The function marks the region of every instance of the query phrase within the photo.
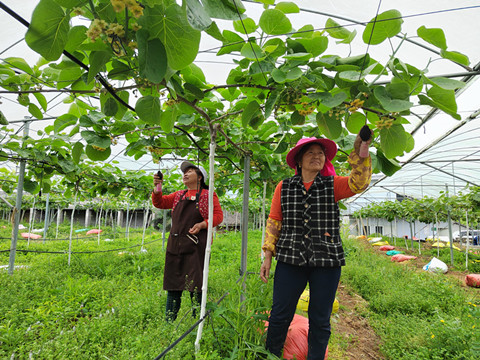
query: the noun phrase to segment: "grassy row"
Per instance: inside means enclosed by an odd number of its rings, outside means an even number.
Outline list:
[[[73,255],[69,267],[66,254],[18,254],[16,263],[30,266],[25,269],[17,269],[12,277],[0,270],[0,358],[20,358],[119,359],[153,359],[196,322],[192,317],[189,297],[185,293],[178,320],[172,324],[164,323],[164,313],[166,294],[162,289],[164,254],[160,233],[148,231],[144,241],[160,240],[145,246],[146,252],[141,252],[139,247],[121,251]],[[476,305],[480,305],[477,292],[467,291],[445,277],[415,271],[391,262],[388,258],[370,252],[363,244],[353,240],[346,240],[347,264],[343,271],[342,282],[366,299],[369,305],[362,315],[368,319],[382,339],[382,349],[387,359],[478,359],[474,342],[479,314]],[[212,315],[205,324],[200,353],[195,354],[194,346],[196,329],[166,355],[165,359],[254,359],[265,352],[263,348],[264,340],[263,321],[271,305],[272,283],[263,284],[255,273],[259,271],[261,232],[250,231],[248,247],[248,275],[243,286],[239,279],[241,244],[240,233],[217,234],[212,250],[208,298]],[[73,242],[73,251],[90,251],[121,248],[141,243],[141,235],[128,240],[118,237],[112,242],[79,239]],[[51,241],[46,243],[31,242],[28,249],[67,249],[68,241]],[[333,337],[330,352],[332,358],[340,359],[344,345],[340,337]],[[0,253],[0,264],[8,264],[8,253]],[[9,240],[2,240],[0,249],[9,248]],[[220,304],[215,302],[227,292],[229,293]],[[25,242],[19,242],[19,248],[27,246]],[[101,239],[112,237],[106,232]]]

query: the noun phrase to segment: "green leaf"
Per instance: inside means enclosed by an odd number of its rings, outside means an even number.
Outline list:
[[[203,91],[196,86],[194,85],[189,83],[185,83],[184,86],[185,90],[189,92],[191,94],[197,99],[203,99],[205,95],[204,95]]]
[[[38,186],[38,183],[29,179],[26,179],[24,180],[23,189],[31,194],[35,193]]]
[[[221,33],[216,22],[212,22],[212,24],[205,30],[204,31],[215,39],[224,43],[225,39]]]
[[[429,79],[425,77],[425,81],[429,83],[439,87],[446,90],[454,90],[462,88],[464,88],[466,84],[464,82],[452,79],[441,77]]]
[[[403,111],[408,110],[413,106],[413,103],[404,100],[394,99],[393,100],[391,96],[384,87],[379,86],[374,89],[374,94],[377,99],[380,103],[384,109],[390,112],[399,112]]]
[[[300,13],[300,9],[299,9],[298,5],[292,2],[280,2],[276,4],[275,9],[279,10],[286,14],[289,13]]]
[[[65,45],[65,50],[69,52],[73,52],[77,51],[79,46],[87,39],[87,37],[86,33],[88,29],[84,26],[74,26],[69,30],[68,35],[68,39]]]
[[[175,107],[170,107],[162,114],[161,118],[161,122],[160,124],[162,128],[162,129],[165,133],[169,133],[172,132],[175,122],[176,118],[176,114],[177,112]]]
[[[314,98],[319,99],[322,105],[327,107],[329,108],[333,108],[343,103],[347,98],[348,97],[346,93],[342,92],[337,93],[332,96],[330,93],[326,92],[322,93],[316,93],[314,97],[311,98]]]
[[[75,116],[67,113],[60,116],[55,119],[54,124],[54,130],[55,134],[58,134],[63,130],[69,126],[72,126],[76,124],[78,120],[79,119]]]
[[[208,14],[202,5],[199,0],[186,0],[187,10],[187,17],[189,22],[194,29],[201,31],[205,30],[211,26],[212,21]]]
[[[45,96],[41,93],[35,93],[33,94],[44,111],[46,111],[48,106],[48,103]]]
[[[259,21],[260,26],[265,33],[269,35],[280,35],[289,33],[293,29],[290,20],[286,17],[284,13],[279,10],[273,9],[266,9],[262,14]]]
[[[161,123],[162,112],[159,98],[150,96],[144,96],[138,100],[135,107],[135,111],[142,121],[148,124],[153,125],[160,125]]]
[[[398,163],[398,162],[393,159],[389,159],[379,150],[378,149],[376,154],[371,154],[372,158],[372,164],[374,159],[376,159],[377,166],[379,170],[383,173],[388,176],[391,176],[396,172],[401,169],[401,167]]]
[[[190,83],[202,89],[205,85],[206,79],[204,74],[201,68],[196,65],[192,63],[187,67],[183,69],[182,68],[181,74],[186,83]]]
[[[14,57],[10,57],[3,60],[5,63],[10,65],[11,67],[19,69],[23,71],[28,74],[32,75],[33,74],[33,70],[23,58]]]
[[[154,84],[158,84],[164,79],[167,68],[167,56],[165,48],[160,39],[156,38],[148,40],[149,34],[148,30],[139,29],[136,34],[138,45],[138,59],[140,76],[147,79]]]
[[[452,51],[441,50],[441,57],[452,61],[465,66],[469,66],[470,65],[470,61],[468,57],[460,52]]]
[[[406,145],[406,139],[407,141],[406,133],[402,125],[398,124],[394,124],[389,128],[382,128],[380,131],[380,144],[383,152],[387,158],[391,159],[397,156],[403,155]]]
[[[90,159],[94,161],[104,161],[106,160],[110,157],[111,153],[111,148],[109,147],[104,150],[99,150],[92,147],[92,145],[87,145],[85,151],[85,152],[89,159]]]
[[[260,107],[257,101],[253,100],[247,104],[242,114],[242,124],[245,129],[252,119],[256,117],[260,114],[261,114]]]
[[[341,120],[336,118],[335,114],[329,115],[329,113],[325,113],[318,112],[316,116],[317,124],[321,132],[328,138],[333,140],[338,138],[341,134],[343,129]]]
[[[126,106],[119,102],[117,102],[118,108],[118,109],[115,115],[114,114],[115,119],[122,119],[128,109]],[[130,93],[128,91],[124,90],[116,93],[126,104],[128,104],[129,98]]]
[[[258,26],[253,19],[249,18],[246,18],[242,20],[237,20],[233,21],[233,25],[235,30],[239,33],[244,34],[249,34],[255,32],[258,27]]]
[[[275,68],[271,73],[272,76],[276,83],[283,83],[286,81],[287,77],[287,75],[283,70]]]
[[[360,130],[365,124],[365,115],[358,112],[353,112],[346,120],[346,127],[350,133],[357,134],[358,134]]]
[[[118,105],[116,100],[114,98],[110,97],[106,100],[103,110],[103,113],[107,116],[113,116],[117,113],[118,109]]]
[[[282,56],[286,51],[286,47],[285,43],[281,39],[275,38],[267,41],[263,46],[263,50],[267,53],[269,53],[271,57],[275,58],[279,56]]]
[[[73,161],[77,164],[79,164],[81,159],[81,155],[83,154],[84,145],[79,141],[75,143],[72,149],[72,157]]]
[[[57,60],[61,56],[68,39],[68,33],[70,28],[69,24],[70,18],[58,4],[52,0],[40,0],[33,13],[30,25],[25,36],[25,41],[30,48],[43,56],[46,60],[53,61]]]
[[[238,20],[240,14],[238,13],[242,14],[246,11],[243,5],[240,1],[236,1],[238,12],[232,2],[234,0],[201,0],[207,13],[213,18],[228,20]]]
[[[28,106],[28,110],[31,115],[38,119],[43,119],[43,114],[41,111],[35,104],[31,103]]]
[[[366,74],[362,73],[359,71],[343,71],[338,74],[339,78],[345,81],[350,82],[357,82],[361,80],[365,77]]]
[[[185,11],[178,5],[174,3],[170,3],[166,8],[158,5],[152,8],[146,6],[143,16],[139,18],[139,23],[144,29],[148,29],[150,33],[150,39],[157,38],[163,43],[167,56],[169,67],[175,70],[180,70],[192,63],[198,53],[200,38],[200,32],[191,27],[187,19]]]
[[[274,149],[274,153],[279,154],[283,153],[287,150],[289,146],[288,142],[281,140],[278,144],[276,148]]]
[[[311,38],[305,38],[297,39],[297,41],[301,43],[304,47],[308,53],[309,53],[314,57],[318,56],[323,53],[325,52],[328,47],[328,38],[324,36],[315,36]]]
[[[312,54],[310,53],[300,52],[298,53],[299,52],[295,53],[284,55],[284,58],[288,60],[305,61],[309,60],[312,56]]]
[[[290,70],[289,70],[286,75],[286,80],[291,81],[293,81],[298,79],[303,75],[303,71],[299,68],[294,68]]]
[[[269,118],[272,113],[277,101],[279,98],[281,91],[279,90],[273,90],[269,95],[265,103],[264,113],[265,118]]]
[[[77,81],[82,76],[83,72],[83,70],[77,67],[78,68],[68,68],[61,70],[58,76],[56,85],[57,89],[60,89],[65,88]]]
[[[66,174],[72,172],[74,172],[76,169],[75,163],[71,161],[64,159],[59,159],[58,163],[62,169],[63,173]]]
[[[250,60],[258,60],[262,59],[266,56],[265,55],[262,49],[256,44],[252,42],[248,42],[243,45],[241,51],[241,55]]]
[[[450,115],[455,119],[460,120],[461,116],[457,112],[457,106],[455,96],[455,92],[452,90],[445,90],[441,88],[434,86],[427,91],[428,97],[424,95],[418,95],[420,104],[424,105],[428,105],[441,110]]]
[[[230,102],[233,102],[235,99],[236,101],[241,94],[241,93],[238,89],[234,89],[233,93],[231,90],[232,89],[217,89],[217,90],[222,97],[226,100]]]
[[[81,132],[81,134],[82,138],[86,140],[89,145],[93,145],[98,147],[104,149],[108,148],[111,144],[111,140],[110,137],[97,135],[99,134],[95,133],[97,132],[85,130]]]
[[[443,30],[439,28],[431,28],[429,29],[424,26],[422,26],[417,29],[417,35],[424,40],[429,43],[441,49],[446,50],[447,48],[446,40],[445,35]]]
[[[374,17],[367,25],[363,33],[362,37],[363,41],[367,44],[376,45],[381,43],[388,38],[391,38],[395,36],[400,33],[403,20],[401,14],[398,10],[389,10],[376,16],[376,22]]]
[[[237,34],[233,32],[228,30],[224,30],[223,32],[223,36],[226,40],[223,44],[222,48],[218,51],[217,56],[228,54],[235,51],[241,51],[242,48],[245,43],[244,39]]]
[[[2,112],[0,110],[0,125],[9,125],[9,122],[8,121]]]
[[[410,93],[410,86],[408,83],[401,81],[397,81],[397,82],[389,84],[385,87],[387,92],[392,98],[397,99],[406,100],[404,99],[409,99]]]
[[[356,35],[356,29],[352,32],[347,29],[343,27],[338,23],[330,18],[326,20],[325,29],[330,36],[334,38],[344,40],[339,43],[347,43],[347,44],[351,43]]]
[[[312,38],[314,33],[314,29],[313,25],[309,24],[303,26],[302,27],[294,32],[291,36],[292,38],[303,39],[310,39]]]
[[[88,73],[87,83],[90,83],[95,77],[98,73],[104,70],[105,64],[109,61],[111,57],[111,53],[110,53],[106,51],[95,51],[90,54],[89,61],[90,61],[90,65]]]
[[[291,115],[291,119],[292,125],[304,125],[305,123],[305,116],[299,114],[299,113],[296,109]]]

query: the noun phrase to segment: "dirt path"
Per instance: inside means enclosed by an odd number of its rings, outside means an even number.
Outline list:
[[[328,360],[378,360],[385,359],[379,350],[380,337],[376,335],[374,331],[362,315],[366,309],[368,304],[362,297],[350,291],[342,284],[340,284],[336,296],[340,305],[339,311],[332,318],[332,333],[339,341],[341,349],[332,348],[328,356]]]

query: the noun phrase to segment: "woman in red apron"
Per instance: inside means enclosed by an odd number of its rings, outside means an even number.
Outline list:
[[[154,191],[152,195],[152,202],[155,207],[162,209],[172,209],[172,225],[167,245],[164,274],[163,289],[167,291],[166,321],[174,321],[180,308],[182,292],[186,290],[190,292],[192,306],[200,304],[203,279],[203,269],[207,239],[208,215],[208,187],[205,183],[207,174],[203,167],[184,161],[180,167],[183,173],[183,181],[187,189],[178,191],[168,195],[162,195],[162,180],[158,175],[154,175]],[[213,227],[221,223],[223,219],[223,213],[217,196],[214,192],[213,201]]]

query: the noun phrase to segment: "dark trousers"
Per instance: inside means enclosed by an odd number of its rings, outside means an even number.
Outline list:
[[[308,360],[324,359],[330,335],[330,316],[341,273],[341,267],[328,268],[318,267],[302,267],[278,262],[275,270],[272,311],[270,315],[266,343],[266,348],[273,354],[280,357],[283,349],[289,326],[295,313],[298,301],[308,282],[310,290],[310,297],[308,311],[309,321],[308,344]]]
[[[168,291],[167,294],[166,312],[165,314],[167,322],[171,322],[176,319],[181,305],[181,301],[182,291]],[[191,301],[192,305],[192,316],[196,318],[196,311],[195,307],[200,305],[202,293],[200,292],[190,292]]]

